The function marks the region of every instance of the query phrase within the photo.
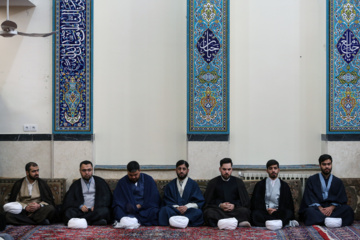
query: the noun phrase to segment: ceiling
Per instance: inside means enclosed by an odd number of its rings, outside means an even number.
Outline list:
[[[18,6],[33,7],[37,5],[34,4],[34,0],[9,0],[9,6],[11,7]],[[0,0],[0,7],[6,7],[7,0]]]

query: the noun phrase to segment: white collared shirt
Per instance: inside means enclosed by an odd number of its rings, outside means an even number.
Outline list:
[[[31,184],[26,176],[25,180],[26,179],[28,189],[29,195],[30,197],[32,194],[32,190],[34,185],[36,181],[36,180],[32,183]]]

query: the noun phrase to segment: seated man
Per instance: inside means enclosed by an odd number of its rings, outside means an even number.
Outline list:
[[[279,228],[289,224],[289,220],[295,219],[294,212],[294,205],[293,200],[290,189],[287,183],[279,179],[278,175],[280,171],[279,167],[279,163],[275,160],[269,160],[266,165],[267,171],[269,177],[262,180],[258,182],[255,186],[251,200],[251,211],[252,221],[255,226],[265,227],[265,222],[273,220],[280,220],[283,222]],[[298,226],[298,222],[295,220],[293,220],[291,226]]]
[[[307,180],[303,197],[299,212],[300,216],[304,221],[305,225],[326,225],[327,220],[331,221],[336,220],[340,220],[336,223],[336,227],[352,225],[354,218],[354,212],[352,208],[347,205],[347,198],[344,186],[340,179],[331,174],[332,168],[332,158],[329,154],[324,154],[319,157],[319,165],[322,172],[312,176]]]
[[[232,160],[229,158],[225,158],[220,161],[220,167],[219,169],[221,176],[216,177],[209,181],[205,193],[204,219],[207,224],[213,227],[217,226],[219,220],[227,218],[236,218],[239,224],[239,226],[250,227],[250,202],[248,193],[242,180],[239,178],[231,176],[232,170]]]
[[[193,180],[187,176],[189,171],[189,163],[183,160],[179,160],[176,164],[176,173],[178,177],[173,180],[165,187],[163,199],[165,206],[161,208],[159,215],[159,226],[169,226],[169,219],[173,216],[183,216],[187,218],[188,226],[194,227],[199,226],[203,224],[203,215],[201,209],[205,201],[200,189],[197,183]],[[176,222],[174,224],[170,223],[172,226],[176,225]],[[173,217],[173,221],[176,221],[174,218]]]
[[[114,227],[120,227],[129,228],[126,223],[123,224],[122,218],[126,219],[131,218],[136,218],[139,224],[147,226],[158,225],[158,215],[160,204],[160,196],[155,182],[151,176],[140,172],[140,167],[139,163],[135,161],[130,161],[127,166],[127,175],[120,179],[113,194],[113,202],[112,206],[114,211],[115,221]],[[130,228],[135,228],[139,226],[134,226]]]
[[[63,205],[65,225],[71,218],[84,218],[88,225],[106,225],[110,221],[112,197],[111,190],[105,180],[97,176],[93,176],[93,166],[91,162],[87,160],[80,162],[80,170],[81,178],[77,180],[71,185],[64,198]]]
[[[6,220],[7,224],[18,225],[49,225],[56,213],[53,194],[45,181],[39,178],[39,168],[37,164],[33,162],[28,162],[25,167],[26,175],[27,176],[15,182],[10,194],[9,203],[4,205],[4,210],[6,205],[11,205],[16,204],[20,206],[20,209],[17,214],[9,212],[6,212]]]

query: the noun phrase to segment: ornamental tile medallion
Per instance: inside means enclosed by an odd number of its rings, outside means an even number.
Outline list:
[[[359,79],[360,73],[360,60],[359,56],[360,46],[360,5],[358,1],[352,0],[328,0],[328,29],[329,27],[328,36],[328,95],[327,99],[328,103],[328,133],[359,133],[360,129],[360,83]]]
[[[92,50],[92,31],[91,26],[92,20],[92,0],[54,0],[54,22],[56,33],[54,47],[54,107],[53,111],[54,115],[54,125],[53,129],[54,133],[92,133],[92,58],[91,54]]]
[[[188,134],[229,134],[229,91],[228,87],[229,83],[229,0],[188,0],[188,63]]]

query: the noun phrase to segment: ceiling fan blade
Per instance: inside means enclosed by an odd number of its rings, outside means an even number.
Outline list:
[[[53,32],[47,33],[29,33],[17,32],[17,34],[22,36],[37,37],[47,37],[52,35],[56,33],[54,30]]]
[[[13,31],[0,31],[0,36],[7,37],[12,37],[16,35],[17,35],[17,31],[15,30],[11,30]]]
[[[2,30],[7,32],[15,30],[17,28],[17,24],[14,22],[9,20],[5,20],[7,21],[4,21],[1,25]]]

